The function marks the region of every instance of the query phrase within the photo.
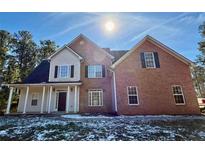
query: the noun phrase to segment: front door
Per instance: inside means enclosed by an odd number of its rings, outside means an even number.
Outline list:
[[[66,109],[66,92],[59,92],[58,106],[58,111],[65,111]]]

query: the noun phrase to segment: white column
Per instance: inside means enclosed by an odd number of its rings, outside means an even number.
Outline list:
[[[77,86],[75,86],[75,90],[73,91],[75,91],[74,102],[74,111],[76,114],[77,110]]]
[[[53,87],[51,85],[49,91],[49,97],[48,108],[48,112],[49,114],[51,112],[51,108],[50,110],[51,106],[51,101],[52,91]]]
[[[43,113],[43,108],[45,96],[45,86],[43,86],[42,101],[41,102],[41,113]]]
[[[70,112],[69,111],[69,107],[70,103],[69,105],[70,101],[69,103],[70,97],[70,86],[67,87],[67,91],[66,104],[66,113]]]
[[[26,108],[28,100],[29,88],[29,86],[27,86],[26,89],[26,94],[24,104],[24,108],[23,113],[26,113]]]
[[[10,91],[8,101],[7,107],[6,114],[9,114],[10,113],[10,109],[12,100],[13,90],[15,88],[11,87],[10,86]]]
[[[116,113],[118,109],[117,106],[117,100],[116,87],[116,78],[114,70],[113,73],[113,82],[114,86],[113,84],[114,88],[113,86],[114,90],[114,103],[115,107],[115,111]]]
[[[79,113],[79,102],[80,96],[79,98],[80,94],[80,87],[78,85],[78,95],[77,106],[77,110]]]

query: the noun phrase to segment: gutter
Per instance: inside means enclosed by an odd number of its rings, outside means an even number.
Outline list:
[[[112,69],[108,69],[113,73],[113,81],[114,95],[114,102],[115,112],[119,111],[118,110],[117,104],[117,100],[116,87],[116,82],[115,73]]]

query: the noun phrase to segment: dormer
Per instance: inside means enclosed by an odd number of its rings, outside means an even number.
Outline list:
[[[54,53],[54,54],[49,57],[50,62],[49,77],[49,82],[59,82],[80,81],[80,64],[83,58],[69,47],[65,45]]]

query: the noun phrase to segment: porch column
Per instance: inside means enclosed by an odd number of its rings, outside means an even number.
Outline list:
[[[12,101],[13,89],[15,88],[11,87],[10,86],[10,90],[9,97],[7,107],[6,114],[9,114],[10,113],[11,101]]]
[[[78,85],[78,94],[77,98],[78,96],[77,105],[77,111],[79,111],[79,106],[80,94],[80,87]]]
[[[69,105],[70,101],[69,103],[70,97],[70,86],[67,87],[67,91],[66,104],[66,111],[68,114],[69,110]]]
[[[75,86],[75,90],[74,103],[74,111],[76,114],[77,110],[77,86]]]
[[[51,105],[51,101],[52,91],[53,87],[51,85],[49,91],[49,96],[48,109],[48,113],[50,113],[51,109],[50,110]]]
[[[24,104],[23,114],[27,113],[26,112],[26,108],[28,100],[29,88],[29,86],[27,86],[26,89],[26,94]]]
[[[45,86],[43,86],[42,101],[41,102],[41,113],[43,113],[43,108],[45,96]]]

